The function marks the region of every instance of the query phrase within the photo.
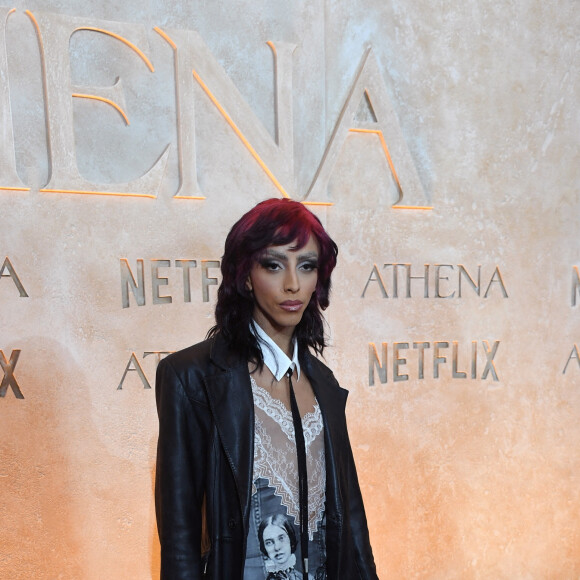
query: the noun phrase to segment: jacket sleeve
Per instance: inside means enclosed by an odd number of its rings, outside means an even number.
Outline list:
[[[158,530],[161,547],[161,580],[195,580],[202,577],[201,562],[201,544],[205,471],[205,457],[208,409],[202,402],[192,400],[187,394],[183,383],[192,373],[182,372],[179,377],[169,359],[163,359],[158,366],[156,381],[156,399],[159,422],[159,437],[158,441],[155,486],[155,500]]]
[[[349,440],[347,431],[348,452],[349,502],[349,516],[352,538],[355,549],[355,563],[359,573],[361,580],[378,580],[375,564],[370,541],[366,516],[351,445]]]

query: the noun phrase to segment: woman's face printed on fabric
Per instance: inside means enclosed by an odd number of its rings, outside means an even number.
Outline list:
[[[291,556],[291,544],[289,536],[285,529],[274,524],[270,524],[265,527],[263,534],[263,542],[269,558],[281,568]]]

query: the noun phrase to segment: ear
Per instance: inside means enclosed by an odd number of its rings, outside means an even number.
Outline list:
[[[246,280],[245,286],[248,291],[251,292],[253,291],[253,288],[250,275],[249,274]]]

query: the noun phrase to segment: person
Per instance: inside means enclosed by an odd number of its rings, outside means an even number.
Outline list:
[[[265,563],[268,574],[265,580],[301,580],[302,576],[295,571],[296,560],[295,553],[297,545],[296,535],[292,525],[284,515],[278,513],[269,516],[261,521],[258,531],[258,536],[260,545],[260,549],[265,559]]]
[[[327,308],[338,249],[315,215],[300,203],[286,199],[269,199],[256,205],[236,222],[227,236],[221,264],[222,281],[218,289],[214,325],[203,342],[165,357],[157,367],[156,398],[159,421],[155,492],[156,513],[161,550],[161,579],[264,580],[269,573],[260,545],[259,530],[265,515],[283,514],[297,537],[295,571],[305,578],[336,580],[378,580],[370,542],[364,507],[347,430],[345,412],[347,394],[320,358],[326,345],[322,311]]]

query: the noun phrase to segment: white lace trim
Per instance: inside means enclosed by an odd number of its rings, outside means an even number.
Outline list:
[[[254,404],[263,411],[278,424],[290,441],[295,442],[294,427],[292,414],[280,400],[272,397],[268,391],[257,384],[251,376],[252,389],[254,397]],[[307,451],[312,442],[322,431],[323,425],[321,412],[317,402],[315,402],[314,411],[305,414],[302,418],[302,425],[304,434],[305,444]]]
[[[289,515],[299,522],[299,502],[296,449],[294,437],[294,429],[291,413],[281,401],[272,397],[268,391],[258,386],[250,375],[255,408],[254,458],[253,481],[263,478],[267,480],[287,510]],[[305,415],[302,420],[307,451],[307,464],[309,497],[308,530],[311,541],[324,514],[326,480],[323,426],[322,416],[318,403],[315,403],[314,411]],[[252,493],[257,491],[254,483]]]

